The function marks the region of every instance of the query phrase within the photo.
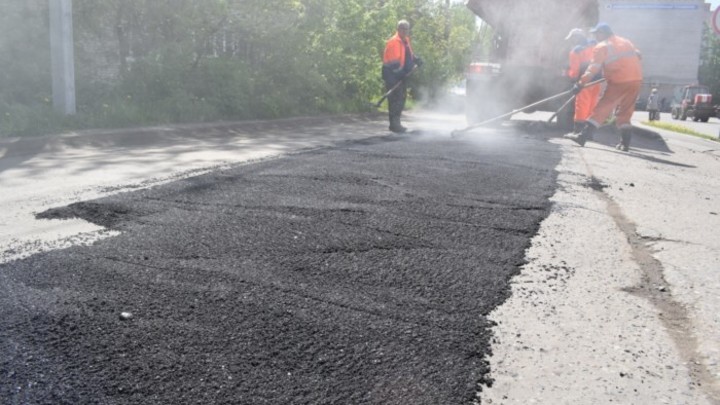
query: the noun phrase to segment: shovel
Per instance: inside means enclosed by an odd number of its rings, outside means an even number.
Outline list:
[[[412,74],[417,68],[419,66],[415,65],[407,74],[384,94],[376,103],[372,103],[372,105],[376,108],[380,107],[380,106],[388,97],[391,94],[404,82],[406,78]]]

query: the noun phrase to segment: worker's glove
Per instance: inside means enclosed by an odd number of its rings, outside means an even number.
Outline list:
[[[583,90],[584,87],[585,86],[580,83],[576,83],[572,88],[572,94],[576,95]]]
[[[424,62],[422,58],[416,56],[414,59],[415,65],[419,68],[423,66]]]

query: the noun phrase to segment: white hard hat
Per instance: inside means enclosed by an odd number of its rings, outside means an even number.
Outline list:
[[[566,37],[565,40],[568,40],[577,35],[582,37],[585,38],[585,35],[582,29],[578,28],[573,28]]]

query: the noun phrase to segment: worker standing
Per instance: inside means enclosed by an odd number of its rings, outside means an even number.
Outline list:
[[[410,25],[408,21],[404,20],[400,20],[397,24],[397,32],[387,41],[383,56],[382,77],[387,91],[390,91],[395,85],[399,86],[388,95],[389,125],[389,130],[398,133],[406,132],[407,130],[401,123],[401,115],[405,105],[407,94],[407,89],[406,78],[415,66],[421,66],[422,62],[420,58],[416,57],[413,52],[410,39]]]
[[[659,120],[660,116],[659,109],[659,103],[658,98],[657,89],[653,88],[648,98],[646,107],[648,111],[649,115],[648,121]]]
[[[589,40],[581,28],[573,28],[564,40],[570,41],[574,46],[569,55],[569,66],[567,71],[567,75],[574,83],[578,82],[589,66],[592,58],[595,42]],[[601,89],[601,85],[594,85],[582,89],[575,97],[574,127],[572,132],[578,134],[583,129],[598,101]],[[600,73],[591,80],[594,81],[600,79]]]
[[[594,33],[598,43],[593,50],[593,55],[590,65],[573,89],[578,94],[583,88],[594,76],[602,71],[607,84],[606,88],[582,131],[578,134],[569,134],[564,136],[583,146],[588,139],[592,139],[594,133],[601,124],[611,115],[613,111],[617,111],[615,124],[621,135],[621,141],[616,147],[621,150],[628,152],[632,133],[631,119],[642,83],[642,70],[640,53],[631,41],[614,34],[609,25],[605,23],[600,23],[589,32]]]

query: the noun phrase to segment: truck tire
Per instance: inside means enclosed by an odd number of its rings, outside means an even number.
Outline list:
[[[686,111],[683,110],[680,114],[680,120],[684,121],[686,120],[688,116]]]
[[[671,109],[671,115],[672,119],[676,120],[680,117],[678,117],[677,109],[673,109],[675,108]]]
[[[710,117],[708,116],[703,116],[705,117],[701,117],[700,120],[702,122],[708,122]]]

